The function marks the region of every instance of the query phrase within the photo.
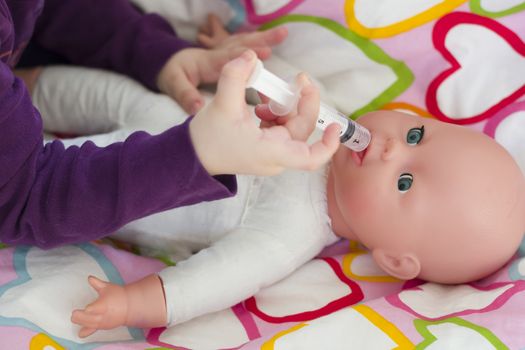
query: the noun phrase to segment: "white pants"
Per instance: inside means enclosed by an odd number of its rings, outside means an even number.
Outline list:
[[[33,103],[41,113],[44,125],[44,130],[48,133],[58,133],[80,136],[75,138],[62,140],[67,146],[79,145],[89,139],[99,146],[105,146],[112,143],[123,140],[134,131],[141,130],[154,134],[160,133],[170,127],[182,123],[187,117],[187,113],[173,100],[168,96],[150,91],[137,82],[125,76],[108,71],[70,66],[51,66],[43,69],[32,94]]]
[[[187,113],[168,96],[152,92],[137,82],[125,76],[107,71],[70,66],[45,67],[37,82],[32,96],[34,104],[41,113],[48,141],[53,139],[52,133],[59,133],[82,136],[61,140],[68,147],[74,145],[78,146],[89,140],[101,147],[124,140],[134,131],[143,130],[155,135],[174,125],[182,123],[187,117]],[[195,252],[207,246],[224,232],[238,224],[238,216],[217,216],[217,227],[197,225],[200,221],[200,212],[221,212],[225,211],[242,212],[238,207],[244,205],[245,196],[239,195],[218,203],[202,203],[157,214],[132,222],[119,230],[114,236],[118,238],[142,246],[141,252],[148,254],[155,254],[160,250],[169,254],[175,260],[185,259]],[[244,188],[250,183],[246,177],[246,181],[239,181],[239,189],[244,193]],[[208,103],[212,94],[201,91]]]

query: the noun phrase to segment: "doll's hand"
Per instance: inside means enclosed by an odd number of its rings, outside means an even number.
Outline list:
[[[79,333],[79,337],[83,338],[88,336],[101,329],[111,329],[126,324],[126,320],[128,304],[126,289],[122,286],[103,281],[91,275],[88,279],[90,285],[96,290],[99,295],[98,299],[87,306],[82,310],[74,310],[71,319],[72,322],[81,326]]]
[[[211,50],[200,48],[188,48],[180,51],[173,55],[167,62],[161,70],[158,76],[157,85],[160,91],[171,97],[189,114],[194,114],[204,106],[204,100],[197,88],[199,85],[207,83],[215,83],[218,79],[223,65],[244,51],[240,48],[231,50],[225,49],[215,49]]]
[[[256,54],[252,51],[246,51],[239,57],[226,64],[219,79],[217,92],[213,100],[193,118],[190,124],[190,135],[196,152],[203,165],[211,175],[226,174],[241,174],[274,175],[288,168],[311,170],[317,168],[328,161],[339,145],[339,126],[334,124],[325,130],[322,140],[310,145],[304,141],[315,127],[319,109],[319,92],[311,85],[303,89],[296,114],[293,119],[293,123],[286,123],[282,125],[274,125],[261,129],[249,111],[245,102],[246,83],[255,66]]]
[[[99,293],[99,298],[82,310],[74,310],[70,321],[81,326],[79,337],[86,337],[101,329],[105,330],[123,326],[146,328],[165,326],[167,322],[166,304],[161,280],[158,276],[153,274],[135,282],[122,286],[103,281],[93,276],[88,277],[89,284]]]
[[[197,39],[200,44],[208,48],[225,48],[230,49],[239,47],[253,50],[262,61],[271,55],[271,47],[279,44],[283,42],[287,36],[287,29],[284,27],[279,27],[263,31],[248,32],[244,33],[232,34],[227,31],[219,18],[215,14],[210,14],[205,25],[201,27]]]

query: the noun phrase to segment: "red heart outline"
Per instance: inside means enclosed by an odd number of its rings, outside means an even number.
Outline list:
[[[456,59],[445,46],[445,40],[448,33],[454,26],[464,24],[470,24],[483,26],[496,33],[503,39],[518,53],[525,57],[525,43],[512,31],[498,22],[492,19],[474,14],[465,12],[453,12],[443,17],[435,24],[432,36],[434,46],[450,64],[452,67],[439,74],[430,84],[427,90],[426,101],[428,111],[438,119],[443,121],[462,125],[476,123],[492,116],[499,111],[516,100],[525,93],[525,85],[516,91],[482,113],[469,118],[459,119],[453,119],[444,114],[440,109],[437,100],[437,90],[443,81],[453,74],[462,67]]]
[[[303,0],[292,0],[283,6],[271,13],[263,15],[258,15],[255,9],[255,5],[253,4],[253,0],[244,0],[245,7],[248,19],[250,23],[257,24],[262,24],[286,15],[299,5],[305,1]]]
[[[353,305],[364,299],[364,295],[363,292],[357,283],[347,277],[344,273],[339,263],[333,258],[326,257],[320,259],[325,261],[332,269],[341,282],[347,285],[350,289],[350,294],[344,296],[338,299],[332,301],[319,309],[283,316],[272,316],[265,313],[258,307],[255,297],[251,297],[245,301],[245,308],[261,319],[267,322],[272,323],[301,322],[318,318],[324,316],[348,306]]]

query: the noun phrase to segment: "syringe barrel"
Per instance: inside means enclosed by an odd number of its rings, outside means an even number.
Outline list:
[[[298,90],[296,86],[289,84],[264,68],[262,62],[258,60],[253,72],[246,85],[253,88],[262,93],[271,99],[269,106],[271,111],[277,115],[285,115],[292,111],[296,104],[299,97]],[[335,109],[321,102],[319,116],[317,122],[317,127],[323,130],[330,124],[335,122],[341,125],[340,141],[346,146],[357,152],[364,150],[368,146],[371,137],[368,130],[347,117]]]
[[[317,127],[323,130],[329,125],[335,122],[341,125],[340,142],[353,150],[358,152],[364,150],[369,145],[371,137],[369,131],[365,128],[347,117],[343,114],[331,107],[321,102],[320,106],[320,110],[317,122]]]

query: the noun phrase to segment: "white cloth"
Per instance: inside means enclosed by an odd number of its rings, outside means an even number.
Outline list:
[[[212,13],[219,17],[222,23],[227,24],[232,20],[235,15],[234,11],[227,0],[216,0],[212,1],[206,0],[147,0],[130,0],[145,13],[155,13],[159,14],[172,25],[178,36],[189,41],[196,41],[199,26],[206,24],[208,15]]]
[[[175,255],[180,262],[175,266],[166,268],[159,273],[164,285],[170,324],[179,323],[204,314],[227,308],[255,294],[262,288],[278,281],[314,257],[326,246],[338,240],[330,228],[326,199],[326,168],[315,172],[289,171],[273,177],[238,176],[238,192],[235,197],[183,207],[150,216],[128,224],[116,233],[115,237],[149,248],[162,250]],[[132,131],[142,128],[154,134],[185,119],[185,113],[168,97],[153,93],[132,80],[114,73],[77,67],[52,67],[44,69],[33,94],[34,103],[41,113],[47,130],[79,134],[105,133],[66,140],[66,145],[78,145],[89,139],[100,146],[122,140]]]
[[[196,226],[204,229],[202,238],[196,231],[189,235],[185,229],[179,230],[178,225],[193,226],[196,222],[172,222],[163,232],[172,239],[182,233],[185,239],[192,239],[199,244],[206,240],[212,240],[209,246],[189,258],[163,270],[159,274],[163,282],[166,297],[169,325],[180,323],[198,316],[230,307],[253,295],[263,288],[280,280],[314,257],[326,246],[336,241],[337,237],[332,233],[327,212],[325,170],[314,172],[289,171],[274,177],[257,177],[245,182],[245,177],[239,175],[240,185],[237,204],[244,203],[242,209],[223,200],[201,205],[177,209],[163,215],[176,215],[179,210],[192,217],[200,216],[201,220]],[[153,217],[146,219],[157,232],[163,231]],[[151,237],[151,232],[144,232],[144,241]],[[124,229],[141,224],[140,220]],[[217,229],[215,233],[205,227]],[[217,224],[224,223],[223,230]],[[148,229],[142,225],[141,230]],[[212,209],[211,213],[204,209]]]
[[[80,137],[62,140],[66,146],[79,145],[88,140],[102,147],[115,142],[122,141],[134,131],[142,130],[153,134],[157,134],[172,126],[182,123],[187,117],[187,113],[172,99],[165,95],[152,92],[130,78],[113,72],[74,66],[50,66],[44,68],[35,86],[32,96],[33,103],[40,113],[44,124],[44,130],[48,133],[59,133],[75,135]]]

